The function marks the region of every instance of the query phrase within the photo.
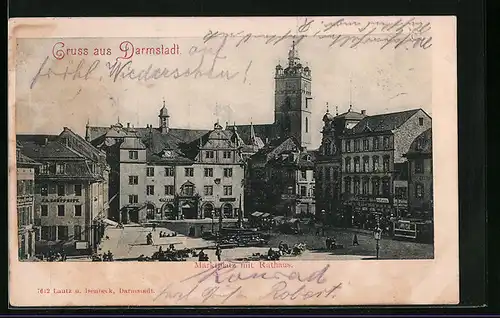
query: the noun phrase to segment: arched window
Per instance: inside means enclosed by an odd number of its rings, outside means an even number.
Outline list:
[[[360,172],[360,159],[359,157],[355,157],[354,160],[354,172]]]
[[[377,172],[379,169],[379,156],[373,156],[372,161],[373,165],[373,169],[371,169],[375,172]]]
[[[372,195],[379,195],[380,193],[380,180],[377,178],[373,178],[372,181]]]
[[[369,158],[370,157],[367,156],[363,157],[363,172],[369,172]]]
[[[356,195],[360,194],[360,180],[359,178],[355,178],[354,181],[354,194]]]
[[[211,218],[214,210],[214,208],[213,204],[210,203],[206,203],[203,207],[203,213],[205,218]]]
[[[367,178],[363,178],[362,183],[362,194],[367,195],[369,192],[369,179]]]
[[[384,156],[383,159],[383,172],[389,172],[390,170],[390,156]]]
[[[347,193],[351,193],[351,178],[349,177],[345,177],[344,180],[344,192]]]
[[[232,205],[228,203],[229,204],[224,205],[223,210],[223,217],[226,218],[230,218],[232,217],[233,209]]]
[[[351,172],[351,159],[352,158],[349,157],[345,158],[345,172]]]

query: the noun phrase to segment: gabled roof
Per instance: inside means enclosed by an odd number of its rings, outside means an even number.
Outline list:
[[[419,109],[414,109],[405,111],[368,116],[361,120],[357,125],[353,127],[349,134],[356,134],[370,132],[377,132],[390,131],[398,128],[414,115],[421,110]]]
[[[19,151],[16,155],[16,162],[17,166],[36,166],[41,164],[39,163],[25,155]]]
[[[432,154],[432,128],[429,128],[422,133],[418,136],[415,139],[410,146],[408,151],[406,155],[425,154]]]
[[[254,131],[256,137],[259,137],[265,144],[266,138],[270,140],[276,137],[276,128],[274,124],[261,124],[257,125],[253,125],[236,125],[237,131],[243,141],[247,144],[252,144],[251,127],[253,126]]]
[[[354,120],[361,120],[367,116],[363,114],[353,111],[351,110],[353,109],[349,109],[348,111],[339,115],[337,115],[333,118],[337,119]]]
[[[47,144],[32,141],[28,141],[25,135],[22,142],[20,141],[23,146],[22,151],[27,156],[36,160],[42,160],[40,159],[50,160],[65,159],[82,160],[86,159],[86,157],[56,140],[48,141]]]

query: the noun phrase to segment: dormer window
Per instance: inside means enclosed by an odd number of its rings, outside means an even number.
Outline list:
[[[56,174],[65,174],[66,171],[65,168],[66,167],[64,163],[57,163],[56,166]]]
[[[206,151],[205,153],[205,157],[208,159],[213,159],[214,157],[214,151]]]

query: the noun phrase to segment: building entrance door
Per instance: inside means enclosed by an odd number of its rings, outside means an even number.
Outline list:
[[[137,223],[139,223],[139,210],[137,209],[132,209],[134,210],[130,210],[129,213],[130,222]]]
[[[197,219],[197,212],[195,208],[192,204],[186,203],[182,206],[182,212],[184,216],[185,219]]]

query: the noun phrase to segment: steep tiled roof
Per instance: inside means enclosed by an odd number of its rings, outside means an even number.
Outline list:
[[[41,164],[32,159],[20,152],[17,152],[16,156],[16,160],[17,166],[35,166]]]
[[[38,160],[42,159],[55,160],[66,160],[70,159],[77,160],[85,159],[85,156],[69,148],[65,145],[55,140],[50,141],[46,144],[27,140],[26,136],[24,136],[23,140],[20,141],[23,147],[22,152],[29,157]]]
[[[391,113],[369,116],[366,117],[362,120],[355,126],[352,129],[348,134],[355,134],[362,133],[367,131],[372,132],[376,132],[389,131],[397,128],[403,124],[411,117],[417,113],[421,109],[413,109],[413,110]]]
[[[264,143],[267,137],[270,140],[276,137],[276,128],[274,124],[261,124],[257,125],[252,125],[255,132],[256,137],[260,137],[260,138]],[[236,125],[237,131],[240,136],[245,143],[246,144],[252,144],[251,135],[251,125]]]
[[[348,120],[361,120],[366,117],[366,115],[350,110],[349,111],[336,116],[335,117],[335,118],[340,119],[342,118]]]

